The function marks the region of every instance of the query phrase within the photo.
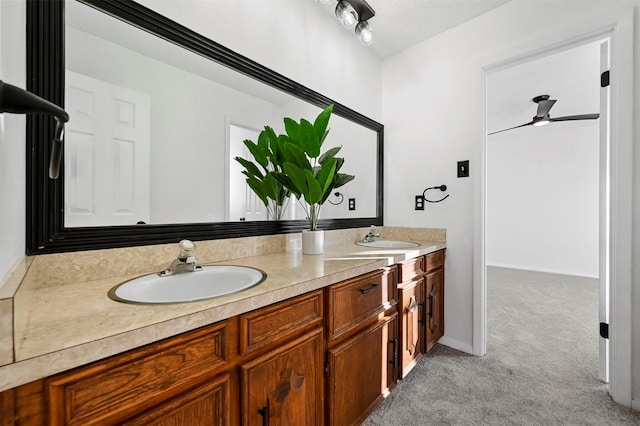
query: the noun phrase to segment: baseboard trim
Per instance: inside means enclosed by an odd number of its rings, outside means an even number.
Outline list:
[[[640,412],[640,400],[636,399],[632,399],[631,404],[631,408],[636,411]]]
[[[587,274],[564,271],[554,270],[549,270],[542,268],[535,268],[531,266],[516,265],[510,264],[502,264],[494,262],[485,264],[488,267],[494,267],[499,268],[520,270],[525,271],[538,272],[559,275],[563,275],[594,279],[600,278],[596,275]]]
[[[438,343],[449,347],[469,354],[473,354],[473,350],[472,346],[468,344],[455,339],[444,336],[438,342]]]

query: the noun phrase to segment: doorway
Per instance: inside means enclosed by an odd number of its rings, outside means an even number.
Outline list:
[[[227,127],[228,140],[226,152],[228,153],[226,159],[228,166],[229,173],[226,174],[227,183],[225,217],[225,221],[247,221],[268,220],[267,210],[263,203],[249,187],[245,180],[245,175],[242,173],[243,167],[233,159],[240,157],[247,159],[253,158],[243,141],[250,140],[257,142],[260,131],[248,126],[232,122],[228,122]]]
[[[595,358],[603,361],[595,366],[602,381],[608,382],[608,341],[598,337],[598,278],[602,278],[600,285],[603,301],[600,322],[608,323],[607,306],[609,284],[606,264],[599,261],[606,258],[607,233],[600,234],[600,228],[606,228],[608,205],[606,184],[600,185],[601,176],[605,184],[608,174],[606,163],[608,139],[603,141],[604,149],[601,154],[599,125],[601,61],[608,68],[608,40],[599,39],[490,71],[486,75],[487,108],[486,125],[488,136],[486,142],[486,259],[488,286],[503,282],[501,268],[507,268],[524,282],[515,282],[526,289],[530,270],[549,274],[547,278],[570,284],[577,277],[588,278],[581,281],[593,300],[579,296],[582,291],[566,293],[561,284],[555,291],[557,297],[568,297],[567,303],[585,302],[594,309],[585,349],[589,348]],[[553,120],[543,127],[537,119],[544,116]],[[501,308],[493,304],[494,311]],[[512,300],[515,305],[522,301]]]
[[[599,278],[600,321],[608,325],[609,289],[609,188],[610,184],[608,122],[609,89],[599,87],[601,70],[609,67],[609,35],[599,36],[510,60],[485,70],[485,129],[483,169],[483,254],[482,258],[483,294],[483,339],[481,351],[486,354],[486,304],[487,266],[497,266]],[[598,374],[602,381],[608,382],[609,351],[608,340],[600,337]],[[537,119],[546,114],[552,121],[549,126],[538,127]],[[604,109],[603,117],[595,121],[600,109]],[[598,326],[594,324],[594,339],[598,334]]]
[[[474,189],[473,296],[473,354],[480,356],[486,354],[486,233],[485,188],[486,132],[485,124],[486,110],[486,95],[485,76],[489,71],[527,59],[542,56],[601,37],[608,36],[611,41],[610,48],[611,71],[610,108],[609,178],[607,184],[609,192],[610,210],[608,259],[611,297],[608,304],[610,308],[609,337],[610,352],[609,373],[609,392],[614,401],[626,406],[632,406],[633,361],[631,356],[632,342],[632,250],[633,137],[634,133],[633,109],[634,15],[632,10],[624,10],[596,22],[583,22],[569,31],[562,27],[546,28],[545,39],[532,39],[510,47],[480,60],[476,69],[477,77],[473,93],[477,103],[477,113],[472,117],[479,141],[473,147],[473,157],[477,166],[471,170],[477,184]]]

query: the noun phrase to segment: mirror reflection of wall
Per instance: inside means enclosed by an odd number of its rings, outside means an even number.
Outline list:
[[[65,164],[65,226],[133,225],[140,221],[155,224],[216,222],[264,219],[255,208],[240,215],[227,204],[236,196],[228,191],[233,170],[227,145],[230,118],[256,130],[268,125],[282,133],[282,117],[311,118],[317,115],[319,108],[235,72],[82,4],[69,1],[66,8],[66,96],[71,122],[84,124],[69,132]],[[331,132],[326,142],[328,147],[342,145],[341,155],[346,158],[342,172],[355,175],[357,179],[339,189],[346,201],[336,206],[326,203],[321,218],[373,217],[376,213],[376,132],[334,115],[330,123]],[[288,218],[304,219],[302,209],[292,206]],[[356,211],[348,211],[347,198],[356,198]],[[108,129],[109,116],[118,125]]]

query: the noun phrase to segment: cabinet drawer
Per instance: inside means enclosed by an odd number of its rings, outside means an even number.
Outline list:
[[[436,269],[440,268],[444,266],[444,260],[445,256],[444,254],[444,250],[440,250],[426,255],[426,272],[430,272]]]
[[[425,273],[425,260],[424,256],[421,256],[402,263],[399,266],[399,281],[400,283],[409,281],[414,278]]]
[[[227,323],[223,322],[129,352],[49,379],[45,384],[49,402],[49,418],[52,425],[69,425],[112,424],[117,423],[157,403],[166,396],[167,391],[180,389],[225,367],[229,344],[228,337]]]
[[[240,316],[240,350],[243,355],[268,344],[274,343],[314,326],[321,326],[323,319],[322,290],[314,292],[260,309]]]
[[[327,291],[328,333],[331,341],[335,340],[346,333],[356,328],[367,320],[383,312],[395,303],[395,268],[390,268],[386,270],[380,270],[330,286]]]

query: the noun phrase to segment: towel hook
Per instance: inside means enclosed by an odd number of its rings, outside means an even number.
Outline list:
[[[450,196],[450,194],[445,195],[444,197],[438,200],[431,200],[427,199],[426,194],[427,190],[438,189],[443,192],[447,190],[447,186],[443,184],[444,185],[430,187],[426,188],[423,192],[422,196],[424,200],[425,201],[431,203],[438,203],[444,200]]]

